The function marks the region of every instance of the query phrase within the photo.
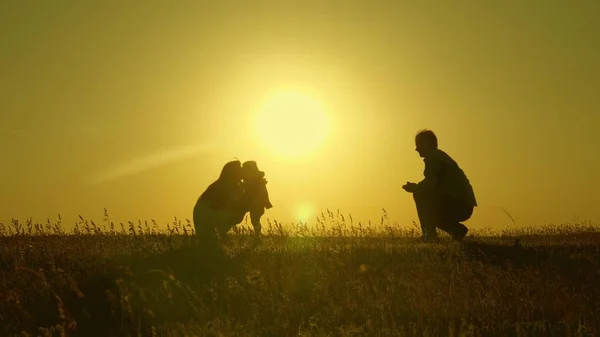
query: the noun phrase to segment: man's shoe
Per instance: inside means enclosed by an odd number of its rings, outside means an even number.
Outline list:
[[[459,241],[464,238],[467,234],[468,233],[468,229],[464,224],[460,223],[459,222],[460,227],[452,236],[453,240]]]

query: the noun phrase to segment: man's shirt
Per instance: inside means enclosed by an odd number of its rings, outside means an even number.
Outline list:
[[[429,154],[424,158],[425,166],[424,174],[425,178],[418,184],[418,189],[424,188],[439,187],[442,193],[446,194],[460,201],[473,206],[477,206],[477,204],[472,186],[462,169],[458,165],[450,156],[440,149],[436,149]]]

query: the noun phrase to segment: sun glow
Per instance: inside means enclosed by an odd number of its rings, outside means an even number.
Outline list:
[[[330,133],[331,125],[331,120],[322,103],[318,98],[298,91],[282,91],[271,95],[267,101],[258,112],[255,121],[255,127],[256,137],[264,149],[278,156],[289,158],[301,158],[313,154],[326,141]]]
[[[301,203],[303,204],[298,204],[295,209],[294,215],[296,216],[297,220],[298,221],[302,223],[306,223],[311,220],[315,212],[314,208],[311,204],[307,203]]]

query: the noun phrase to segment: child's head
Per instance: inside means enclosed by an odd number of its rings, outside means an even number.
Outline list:
[[[438,149],[438,141],[436,135],[430,130],[423,130],[418,132],[415,138],[415,142],[416,146],[415,151],[417,151],[421,157],[425,157],[429,153],[434,150]]]
[[[264,172],[260,171],[257,166],[257,163],[254,161],[247,161],[242,164],[243,178],[246,180],[256,179],[264,177]]]

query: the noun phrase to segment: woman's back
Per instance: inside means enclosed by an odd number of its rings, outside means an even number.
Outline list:
[[[197,203],[203,202],[211,208],[214,209],[225,209],[235,207],[236,203],[242,195],[242,189],[239,183],[232,184],[219,180],[217,180],[210,185],[200,196]]]

